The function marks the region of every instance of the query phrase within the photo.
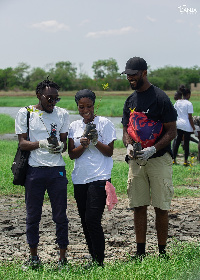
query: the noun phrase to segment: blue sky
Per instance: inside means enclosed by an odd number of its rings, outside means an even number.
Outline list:
[[[41,67],[45,69],[60,61],[69,61],[75,65],[79,71],[83,72],[93,77],[92,65],[95,60],[112,58],[116,59],[121,73],[124,69],[126,61],[132,56],[142,56],[152,69],[168,65],[185,67],[200,66],[200,0],[164,0],[147,0],[143,1],[129,0],[123,1],[117,0],[15,0],[0,0],[0,25],[1,43],[0,70],[9,67],[15,67],[22,61],[33,67]]]

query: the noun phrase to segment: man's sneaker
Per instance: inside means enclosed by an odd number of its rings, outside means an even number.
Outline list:
[[[59,259],[58,264],[58,269],[60,270],[64,269],[67,265],[68,264],[67,259],[68,258],[63,258],[65,259]]]
[[[22,265],[22,269],[25,270],[30,268],[33,269],[37,269],[41,266],[41,262],[38,256],[30,256],[28,261],[27,261]]]

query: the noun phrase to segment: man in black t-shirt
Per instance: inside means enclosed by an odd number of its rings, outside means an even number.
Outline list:
[[[134,209],[134,219],[137,247],[136,257],[142,258],[145,254],[146,235],[147,227],[147,205],[153,205],[156,215],[156,227],[158,240],[159,252],[161,256],[165,256],[166,252],[165,250],[168,232],[168,213],[173,195],[172,174],[172,160],[171,141],[176,137],[176,122],[177,114],[168,96],[160,89],[151,84],[147,78],[147,63],[143,58],[137,57],[133,57],[127,61],[125,69],[121,74],[127,74],[127,78],[134,92],[128,97],[124,105],[122,122],[123,126],[123,140],[124,144],[127,148],[127,160],[129,164],[128,185],[129,206]]]

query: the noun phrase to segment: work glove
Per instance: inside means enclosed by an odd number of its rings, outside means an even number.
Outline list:
[[[58,141],[58,146],[57,146],[54,148],[53,149],[51,153],[57,154],[58,153],[62,153],[64,147],[64,143],[60,141]]]
[[[133,159],[134,155],[133,149],[133,145],[129,144],[128,143],[127,150],[127,154],[129,158],[129,159]]]
[[[39,148],[42,148],[46,150],[50,153],[54,152],[53,151],[54,144],[53,146],[53,144],[49,144],[48,140],[46,139],[42,139],[44,140],[40,140],[39,143]]]
[[[153,146],[145,148],[138,152],[137,153],[137,158],[141,160],[148,160],[152,155],[156,153],[156,149],[155,146]]]

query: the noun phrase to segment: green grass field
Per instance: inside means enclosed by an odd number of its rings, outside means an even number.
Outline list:
[[[21,264],[19,261],[11,262],[6,261],[1,264],[0,269],[0,280],[48,280],[55,280],[59,279],[74,280],[84,279],[99,280],[99,279],[106,280],[200,280],[200,270],[199,266],[200,262],[200,248],[198,245],[190,243],[191,244],[184,243],[184,244],[174,241],[170,248],[171,254],[170,260],[158,259],[157,257],[147,256],[142,263],[127,260],[126,262],[117,261],[105,266],[105,268],[95,267],[89,270],[85,270],[79,265],[69,265],[68,268],[58,271],[54,268],[56,267],[55,263],[45,264],[40,270],[36,271],[29,270],[24,272],[21,268]]]
[[[84,270],[79,264],[71,265],[66,269],[58,272],[55,268],[55,263],[45,264],[43,268],[37,271],[28,270],[24,272],[21,268],[22,260],[17,259],[13,263],[7,260],[0,262],[0,279],[4,280],[33,279],[35,280],[40,279],[90,279],[119,280],[124,279],[147,280],[149,279],[154,280],[200,280],[200,243],[182,242],[175,240],[169,245],[168,250],[170,257],[169,261],[152,256],[147,256],[142,263],[134,262],[127,258],[127,262],[117,261],[106,265],[104,269],[96,267],[90,270]],[[175,197],[200,197],[200,164],[196,161],[197,151],[197,144],[191,142],[190,147],[190,151],[194,156],[191,167],[184,168],[181,164],[173,166],[173,181],[175,189]],[[1,177],[0,188],[0,196],[24,195],[24,187],[12,185],[12,179],[11,166],[17,147],[17,141],[10,141],[0,140],[0,173]],[[126,193],[128,166],[125,162],[114,161],[114,166],[112,172],[112,181],[116,189],[118,196],[124,197]],[[3,105],[2,104],[4,98],[0,96],[0,106],[16,106],[22,107],[31,103],[35,104],[38,101],[33,97],[25,97],[21,99],[21,97],[6,97]],[[123,96],[111,98],[106,96],[105,100],[100,105],[103,112],[107,112],[105,107],[109,104],[115,103],[114,107],[115,114],[119,114],[122,109],[122,105],[126,97]],[[0,135],[6,133],[14,133],[14,120],[6,115],[0,115]],[[73,187],[71,179],[71,174],[74,162],[70,160],[66,153],[64,159],[66,163],[67,176],[69,180],[68,189],[68,194],[69,198],[73,196]],[[193,103],[196,112],[200,112],[199,107],[200,105],[198,100],[194,100]],[[73,97],[71,97],[71,101],[69,102],[69,97],[64,97],[63,104],[73,103]],[[123,147],[122,141],[117,140],[115,144],[115,148],[119,148]],[[45,198],[45,203],[49,203],[47,194]],[[182,147],[178,153],[183,153]],[[115,107],[118,106],[118,113]]]
[[[109,92],[96,92],[97,97],[95,104],[95,113],[97,108],[99,104],[98,115],[115,117],[122,116],[123,107],[126,99],[131,93],[131,90],[123,93],[119,92]],[[34,92],[19,92],[15,93],[11,92],[0,92],[0,107],[20,107],[37,104],[37,100],[38,101]],[[74,96],[76,92],[60,92],[61,101],[56,105],[70,110],[74,111],[78,113],[76,104],[74,100]],[[196,92],[192,93],[190,101],[193,103],[194,111],[194,115],[200,115],[200,92]],[[174,104],[174,92],[166,92]],[[100,99],[102,101],[99,103]]]
[[[192,166],[185,168],[182,164],[173,166],[173,182],[175,189],[175,196],[194,197],[200,197],[199,178],[200,180],[200,165],[194,158]],[[0,160],[0,164],[1,168],[0,173],[1,177],[0,190],[0,195],[24,194],[24,187],[18,186],[14,186],[12,183],[13,176],[10,168],[12,164],[17,147],[17,141],[10,141],[0,140],[0,151],[1,155]],[[125,162],[114,161],[114,165],[112,171],[112,181],[116,189],[118,195],[125,195],[126,193],[127,180],[128,170],[128,164]],[[66,164],[67,176],[69,180],[68,189],[68,195],[73,197],[73,185],[71,179],[71,175],[73,168],[74,163],[68,156],[65,152],[64,157]],[[191,144],[191,150],[195,156],[197,144]],[[121,146],[123,141],[117,140],[116,146]]]

